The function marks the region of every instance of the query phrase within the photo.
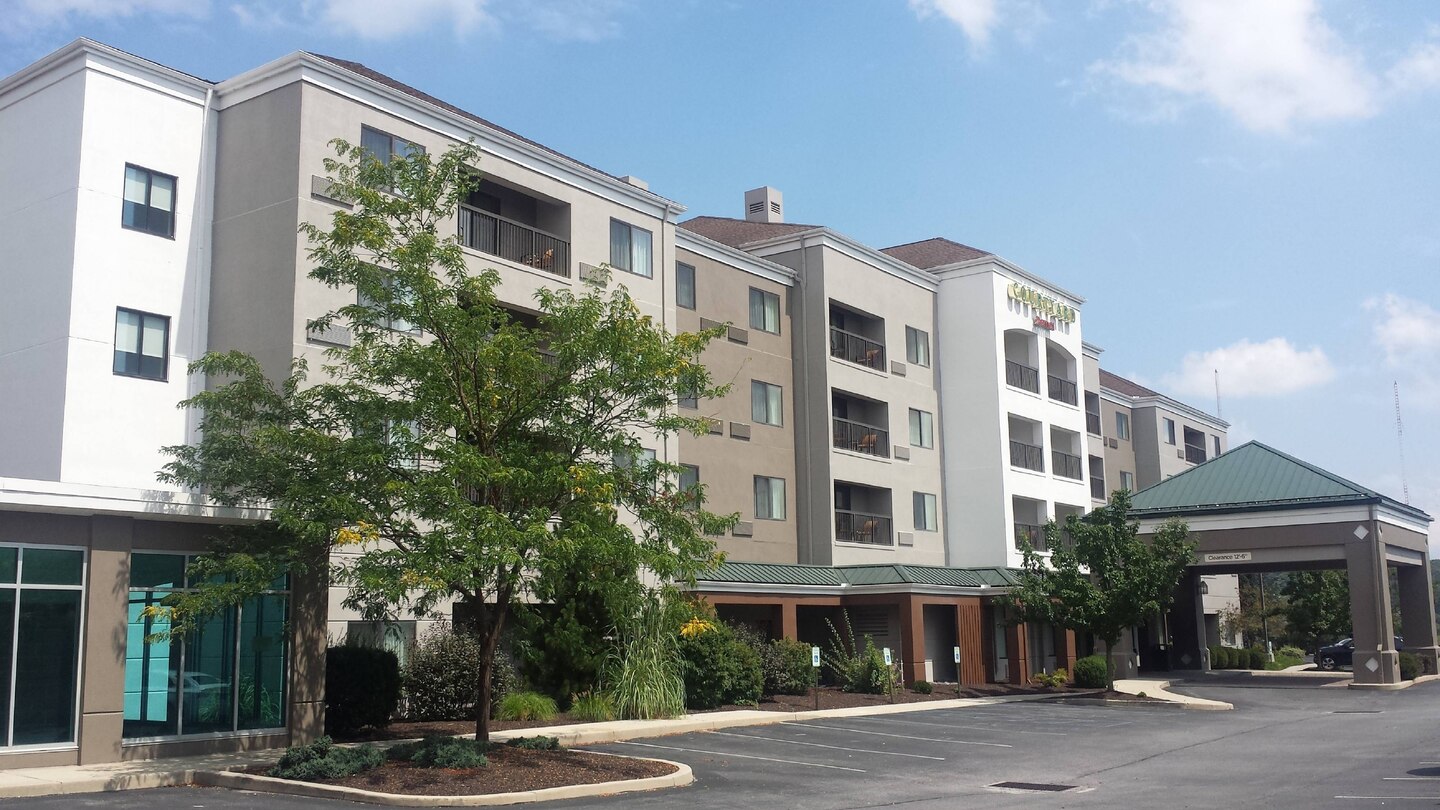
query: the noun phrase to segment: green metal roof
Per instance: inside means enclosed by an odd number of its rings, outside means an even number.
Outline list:
[[[1136,516],[1252,511],[1270,509],[1352,504],[1381,504],[1426,522],[1432,520],[1426,513],[1258,442],[1251,441],[1140,492],[1133,497],[1131,513]]]
[[[1002,568],[967,569],[933,566],[890,564],[841,566],[837,567],[795,564],[728,562],[697,578],[700,582],[723,582],[740,584],[838,587],[842,586],[918,584],[961,588],[1007,587],[1017,583],[1016,572]]]

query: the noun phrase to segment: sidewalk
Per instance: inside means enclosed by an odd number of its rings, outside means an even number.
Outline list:
[[[1119,692],[1136,695],[1143,694],[1152,698],[1157,698],[1182,705],[1185,709],[1204,710],[1234,710],[1234,705],[1226,702],[1187,696],[1168,691],[1172,681],[1163,679],[1122,679],[1114,681],[1114,689]]]

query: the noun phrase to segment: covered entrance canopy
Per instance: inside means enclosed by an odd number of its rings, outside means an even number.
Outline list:
[[[1167,517],[1185,519],[1198,546],[1194,562],[1181,586],[1171,613],[1170,634],[1172,665],[1187,668],[1209,668],[1199,593],[1199,575],[1327,568],[1347,571],[1354,643],[1354,682],[1361,684],[1389,684],[1400,682],[1391,606],[1398,598],[1405,650],[1420,657],[1422,672],[1436,673],[1437,653],[1428,538],[1430,515],[1272,448],[1252,441],[1134,495],[1131,509],[1142,534],[1152,534]],[[1389,572],[1395,569],[1399,593],[1391,594]]]

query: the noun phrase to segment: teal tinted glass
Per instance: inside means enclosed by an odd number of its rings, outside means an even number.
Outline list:
[[[162,588],[171,589],[183,587],[186,557],[182,554],[132,553],[130,563],[130,588]]]
[[[22,580],[23,584],[82,585],[84,553],[78,550],[25,548],[23,557]]]
[[[18,557],[18,549],[11,547],[5,548],[0,546],[0,583],[15,583]]]

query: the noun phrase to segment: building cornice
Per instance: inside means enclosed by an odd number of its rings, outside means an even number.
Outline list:
[[[965,587],[908,583],[854,585],[850,584],[830,585],[800,585],[765,583],[722,582],[699,580],[691,591],[699,593],[750,595],[804,596],[840,597],[866,595],[903,594],[950,596],[995,596],[1010,592],[1007,586],[993,586]]]
[[[1132,397],[1104,386],[1100,388],[1102,397],[1116,404],[1121,404],[1132,409],[1144,407],[1159,407],[1189,418],[1217,430],[1228,430],[1230,423],[1196,408],[1163,395]]]
[[[954,277],[963,277],[988,272],[998,272],[1015,280],[1035,285],[1058,298],[1068,299],[1068,303],[1078,308],[1085,303],[1086,298],[1056,285],[999,256],[988,255],[962,262],[931,268],[928,272],[941,280]]]
[[[705,237],[682,228],[676,228],[676,247],[757,276],[788,286],[794,286],[795,271],[790,268],[768,261],[730,246]]]
[[[217,84],[217,108],[222,110],[294,82],[303,82],[408,121],[460,142],[474,141],[484,154],[491,155],[653,217],[674,223],[686,209],[683,205],[508,134],[485,126],[457,113],[305,52],[295,52]]]
[[[181,72],[88,39],[81,38],[47,55],[39,60],[0,80],[0,109],[7,107],[80,71],[93,70],[197,105],[203,105],[206,93],[214,87],[208,82]]]
[[[858,242],[827,227],[821,227],[742,244],[742,249],[755,255],[763,257],[786,252],[796,248],[820,246],[829,248],[858,261],[870,264],[883,272],[932,292],[938,289],[938,282],[926,272]]]
[[[266,519],[269,515],[269,509],[228,507],[219,505],[200,495],[169,490],[116,487],[13,478],[0,478],[0,509],[78,515],[108,515],[150,520],[176,520],[218,523],[247,523]]]

